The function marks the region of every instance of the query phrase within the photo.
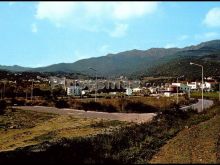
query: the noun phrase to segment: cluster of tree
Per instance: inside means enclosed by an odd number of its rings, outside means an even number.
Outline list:
[[[0,115],[4,114],[5,111],[7,107],[7,104],[5,100],[0,100]]]

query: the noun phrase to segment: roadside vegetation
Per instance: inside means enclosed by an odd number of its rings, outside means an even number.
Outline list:
[[[204,98],[208,99],[219,100],[219,92],[204,92],[204,96],[203,94]],[[191,95],[192,97],[197,98],[201,98],[202,97],[201,92],[192,92]]]
[[[38,127],[42,133],[30,139],[38,140],[39,144],[33,144],[33,146],[22,147],[22,148],[11,151],[5,151],[0,153],[0,158],[1,162],[13,162],[13,160],[17,162],[22,162],[23,158],[28,162],[36,161],[37,163],[46,162],[52,162],[91,163],[146,163],[150,162],[155,154],[157,154],[161,147],[165,145],[167,141],[177,136],[179,132],[187,128],[192,128],[199,123],[207,121],[219,114],[220,105],[216,105],[200,114],[193,110],[186,111],[182,111],[177,108],[175,109],[164,110],[158,113],[152,122],[148,123],[136,124],[133,123],[127,124],[116,123],[112,121],[110,123],[102,121],[98,121],[95,123],[87,125],[86,133],[82,131],[83,124],[79,123],[74,131],[73,127],[77,122],[72,119],[65,120],[56,118],[49,121]],[[56,129],[46,132],[42,132],[44,127],[47,129],[46,125],[54,126]],[[114,128],[109,131],[106,129],[102,129],[107,127]],[[54,124],[60,120],[60,124]],[[94,133],[88,132],[88,127],[92,132]],[[64,126],[59,126],[62,122]],[[95,129],[102,130],[96,132]],[[63,123],[72,123],[67,125]],[[58,126],[63,128],[58,129],[57,128]],[[214,126],[218,126],[217,122]],[[206,162],[206,159],[201,162]]]
[[[219,143],[220,135],[220,104],[219,104],[197,116],[193,116],[187,123],[187,127],[181,131],[173,138],[166,143],[160,150],[151,160],[150,163],[161,163],[166,164],[175,163],[179,164],[180,163],[184,163],[188,164],[195,163],[209,163],[213,164],[219,163],[220,149]]]
[[[21,110],[11,109],[7,109],[3,115],[0,115],[0,152],[8,150],[13,150],[17,148],[26,146],[35,145],[39,144],[46,141],[52,141],[57,140],[64,137],[68,138],[79,137],[84,137],[89,136],[109,130],[113,129],[123,124],[123,122],[116,121],[112,121],[97,119],[78,118],[73,116],[63,115],[58,115],[50,113],[44,113],[27,111]]]

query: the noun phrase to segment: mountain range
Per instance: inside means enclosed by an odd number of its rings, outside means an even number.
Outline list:
[[[73,63],[64,63],[54,64],[46,67],[30,68],[22,67],[17,65],[11,66],[6,66],[0,65],[0,69],[5,70],[23,72],[23,71],[46,72],[60,72],[73,73],[75,72],[90,75],[95,75],[94,71],[88,68],[90,67],[96,69],[98,75],[106,77],[111,76],[117,76],[122,75],[130,77],[151,76],[174,76],[184,74],[189,76],[195,74],[200,71],[198,67],[189,65],[190,61],[199,63],[205,65],[204,70],[206,74],[215,75],[220,74],[220,40],[213,40],[211,41],[203,42],[197,45],[190,46],[182,48],[153,48],[146,50],[138,50],[136,49],[122,52],[115,54],[107,54],[106,56],[96,57],[85,59],[79,60]]]

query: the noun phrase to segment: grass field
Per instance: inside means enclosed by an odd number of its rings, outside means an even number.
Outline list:
[[[212,99],[218,100],[219,98],[219,92],[204,92],[203,96],[205,97],[203,98]],[[191,95],[191,97],[200,98],[202,97],[202,93],[200,92],[192,92]]]
[[[211,118],[208,120],[200,123],[189,128],[185,128],[180,132],[175,137],[168,141],[152,159],[149,163],[165,163],[163,164],[176,163],[217,163],[217,154],[219,151],[217,149],[217,144],[220,133],[220,106],[216,106],[210,110],[207,115],[200,114],[200,119],[207,120],[204,118]],[[194,121],[191,123],[198,122],[200,121]],[[213,115],[215,117],[210,117]]]
[[[64,137],[69,138],[82,136],[82,137],[94,135],[96,134],[110,131],[125,123],[117,121],[112,121],[97,119],[77,118],[73,116],[63,115],[62,116],[46,113],[42,113],[26,111],[18,110],[10,111],[12,110],[8,110],[5,114],[0,116],[0,151],[12,150],[16,148],[25,146],[34,145],[46,141],[50,141],[57,140]]]
[[[102,104],[103,105],[111,105],[116,108],[118,112],[123,112],[124,108],[125,107],[127,103],[138,103],[147,105],[150,107],[160,110],[171,108],[175,106],[176,102],[176,97],[174,96],[172,97],[134,97],[118,98],[107,99],[105,98],[99,98],[98,97],[97,102]],[[81,109],[79,108],[81,104],[87,102],[94,101],[94,99],[73,99],[68,103],[70,104],[72,108]],[[185,105],[189,104],[189,100],[186,100],[183,96],[179,96],[179,104],[182,105],[186,104]]]

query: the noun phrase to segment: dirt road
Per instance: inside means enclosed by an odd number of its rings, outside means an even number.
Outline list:
[[[156,113],[112,113],[104,112],[88,111],[73,109],[63,108],[65,109],[59,109],[54,107],[34,106],[15,106],[12,108],[16,108],[18,109],[35,111],[40,112],[54,113],[64,115],[73,115],[77,117],[94,118],[99,118],[106,119],[123,121],[140,123],[144,122],[148,122],[152,120],[155,115],[156,117]],[[186,110],[191,107],[191,108],[196,109],[200,112],[202,111],[202,101],[200,98],[199,101],[195,104],[188,106],[183,107],[180,109],[185,110]],[[208,108],[213,105],[213,101],[211,100],[205,100],[204,98],[204,109]]]
[[[140,123],[144,122],[148,122],[151,121],[156,114],[154,113],[112,113],[104,112],[88,111],[72,109],[64,108],[65,109],[60,109],[53,107],[35,106],[14,106],[13,108],[25,110],[35,111],[40,112],[54,113],[64,115],[73,115],[77,117],[94,118],[99,118],[106,119],[123,121]]]

